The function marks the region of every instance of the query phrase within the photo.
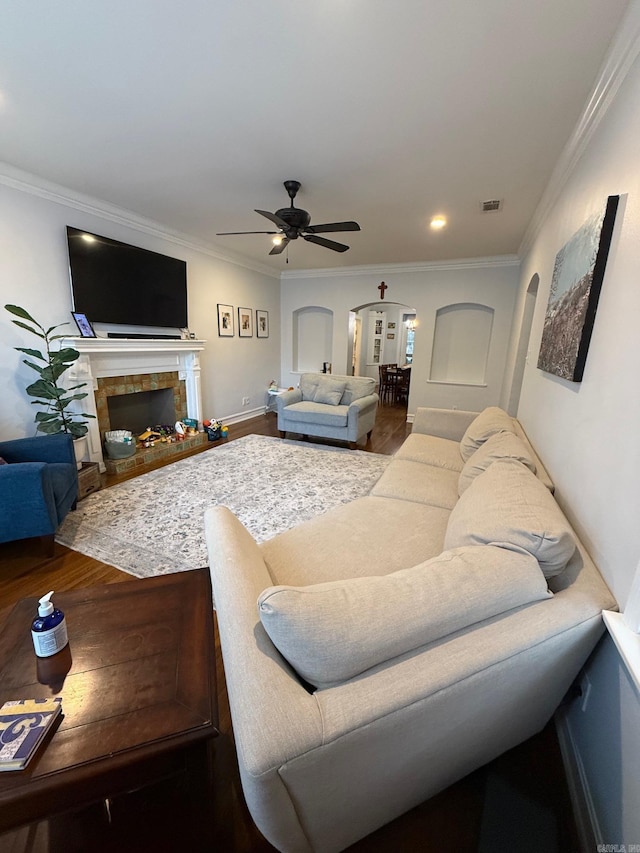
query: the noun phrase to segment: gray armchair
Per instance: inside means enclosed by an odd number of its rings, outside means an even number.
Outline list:
[[[375,392],[375,382],[373,378],[310,373],[301,374],[299,388],[279,395],[277,399],[278,415],[278,428],[283,438],[287,432],[346,441],[353,450],[365,436],[369,438],[374,427],[379,397]]]

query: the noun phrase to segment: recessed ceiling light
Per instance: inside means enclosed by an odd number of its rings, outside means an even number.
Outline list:
[[[431,219],[430,226],[432,229],[437,230],[441,229],[445,227],[447,223],[447,221],[445,217],[441,215],[436,215]]]

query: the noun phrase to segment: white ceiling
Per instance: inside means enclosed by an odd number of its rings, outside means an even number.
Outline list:
[[[292,0],[65,0],[64,4],[4,0],[0,14],[0,161],[118,206],[178,231],[278,270],[431,261],[516,253],[553,168],[581,114],[628,0]],[[271,224],[253,209],[273,211],[289,204],[282,181],[295,178],[303,184],[295,204],[311,212],[312,223],[356,219],[363,231],[329,236],[352,246],[341,255],[298,239],[285,255],[270,257],[268,236],[215,237],[217,231],[270,230]],[[505,200],[502,213],[481,214],[478,203],[494,197]],[[446,214],[450,225],[440,233],[431,232],[427,224],[434,213]]]

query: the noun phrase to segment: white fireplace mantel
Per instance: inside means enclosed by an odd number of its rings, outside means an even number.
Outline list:
[[[202,404],[199,354],[205,347],[206,341],[186,339],[135,339],[70,337],[62,340],[62,346],[75,348],[81,355],[66,374],[66,385],[73,385],[85,382],[95,393],[98,378],[161,372],[177,372],[180,379],[185,381],[187,401],[187,416],[202,422]],[[89,457],[90,461],[98,462],[101,470],[105,469],[102,450],[102,442],[98,427],[95,397],[91,392],[88,397],[81,401],[78,410],[95,416],[88,420]]]

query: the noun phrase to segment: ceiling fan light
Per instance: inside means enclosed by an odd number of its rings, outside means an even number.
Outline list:
[[[284,237],[280,234],[276,234],[272,239],[273,244],[277,246],[282,244]]]

